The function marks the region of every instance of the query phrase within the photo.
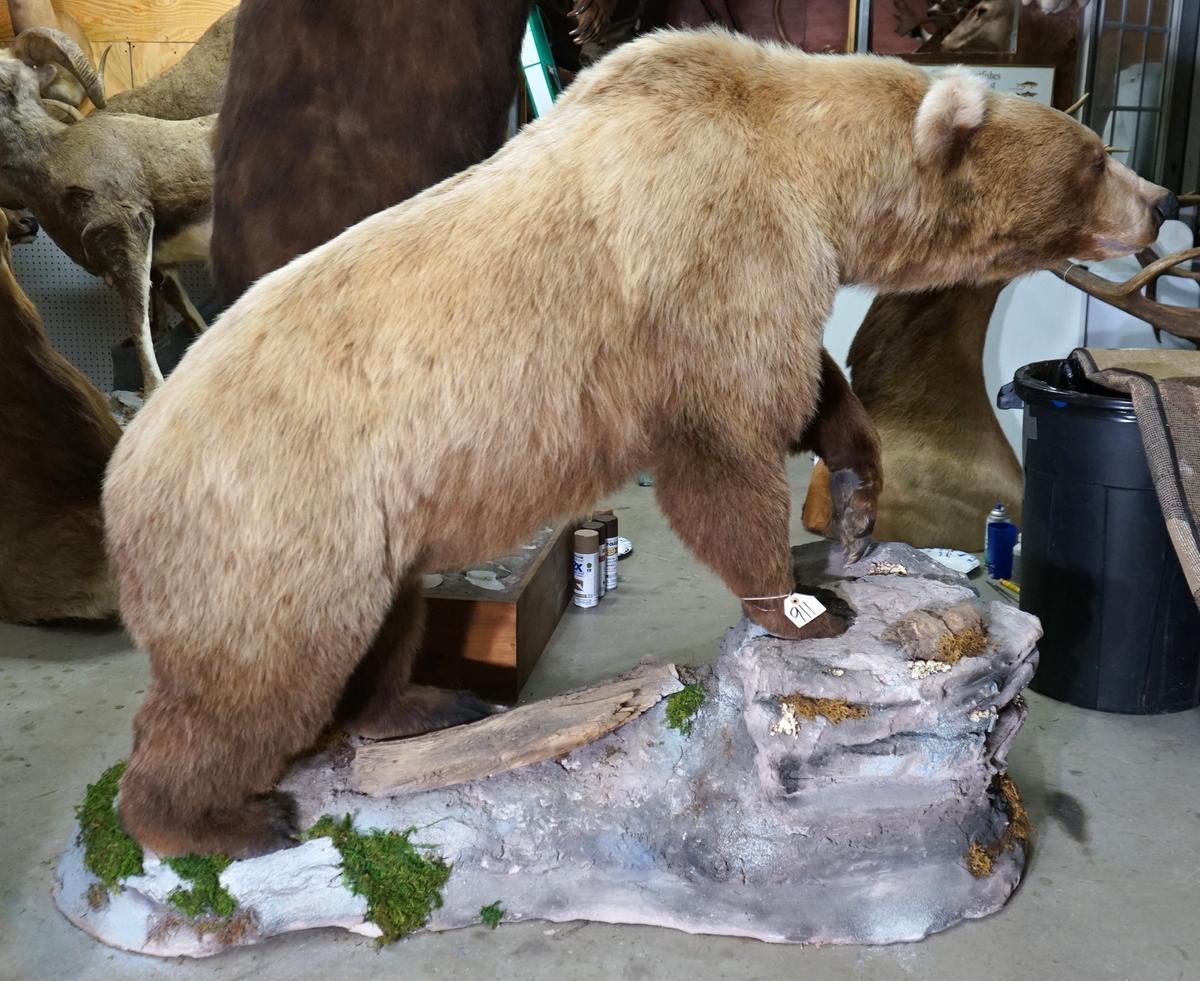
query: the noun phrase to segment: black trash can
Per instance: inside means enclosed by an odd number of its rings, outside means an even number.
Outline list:
[[[1103,711],[1146,714],[1185,710],[1200,705],[1200,615],[1168,536],[1129,397],[1094,385],[1069,361],[1043,361],[1022,367],[1014,377],[1015,392],[1024,402],[1024,488],[1020,607],[1042,619],[1041,664],[1030,687],[1057,700]]]

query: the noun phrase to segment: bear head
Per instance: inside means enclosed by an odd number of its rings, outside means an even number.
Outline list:
[[[899,290],[1008,279],[1069,259],[1103,259],[1132,253],[1153,243],[1163,221],[1178,214],[1176,195],[1146,180],[1110,156],[1099,136],[1066,114],[1024,98],[990,92],[982,79],[964,69],[952,69],[933,79],[920,98],[911,127],[915,166],[912,192],[878,211],[882,238],[892,247],[863,258],[878,264],[863,277],[881,287]]]

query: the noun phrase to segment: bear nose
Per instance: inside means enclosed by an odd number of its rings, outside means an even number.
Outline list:
[[[1154,206],[1153,210],[1160,224],[1169,219],[1173,219],[1178,216],[1179,208],[1179,201],[1175,194],[1171,191],[1167,191],[1166,195],[1160,199]]]
[[[36,235],[40,227],[36,219],[27,216],[24,220],[25,233],[29,235]]]

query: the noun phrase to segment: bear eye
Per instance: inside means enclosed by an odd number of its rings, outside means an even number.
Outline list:
[[[1097,175],[1103,175],[1106,169],[1107,163],[1107,156],[1104,154],[1100,154],[1094,161],[1092,165],[1092,171]]]

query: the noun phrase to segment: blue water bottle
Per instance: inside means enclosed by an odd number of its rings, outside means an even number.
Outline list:
[[[1018,533],[1017,527],[1008,518],[1008,512],[1001,502],[998,502],[988,516],[986,528],[985,563],[988,575],[994,579],[1011,579],[1013,568],[1013,555]]]

